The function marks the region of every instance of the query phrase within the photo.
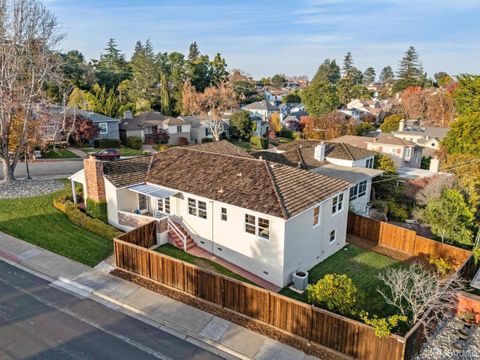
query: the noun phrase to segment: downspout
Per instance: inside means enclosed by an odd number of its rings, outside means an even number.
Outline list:
[[[212,212],[211,217],[211,234],[212,250],[212,254],[214,254],[215,247],[214,234],[214,220],[215,216],[214,207],[214,201],[210,200]]]

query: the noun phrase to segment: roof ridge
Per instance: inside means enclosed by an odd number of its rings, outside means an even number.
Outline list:
[[[213,154],[221,156],[225,156],[230,157],[244,159],[251,160],[260,161],[262,160],[257,159],[249,154],[245,151],[243,151],[249,155],[249,157],[238,155],[219,153],[214,151],[204,150],[206,149],[192,148],[196,146],[194,144],[191,148],[191,146],[184,146],[176,147],[176,149],[182,149],[192,151],[207,153]],[[237,147],[239,152],[244,150]],[[200,145],[202,144],[198,144],[196,145]],[[236,145],[231,144],[234,146]]]
[[[301,163],[302,166],[305,170],[306,168],[306,166],[305,161],[302,155],[300,149],[302,148],[297,148],[296,151]]]
[[[355,159],[350,151],[347,146],[347,144],[346,144],[342,142],[343,143],[341,143],[348,156],[350,157],[350,160],[355,160]]]
[[[285,206],[284,201],[277,186],[274,175],[267,160],[262,160],[260,161],[264,161],[265,167],[270,180],[276,197],[280,205],[281,210],[285,220],[289,218],[289,213]]]

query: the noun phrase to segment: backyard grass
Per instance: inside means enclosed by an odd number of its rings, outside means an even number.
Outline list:
[[[270,144],[276,146],[287,143],[294,141],[294,139],[291,139],[283,137],[278,137],[274,139],[270,139]]]
[[[120,156],[136,156],[143,155],[143,150],[141,149],[135,149],[127,147],[122,146],[121,148],[117,148],[115,149],[119,152]],[[89,153],[95,153],[100,151],[104,149],[100,148],[97,148],[85,147],[87,148],[82,148],[81,150],[88,154]]]
[[[385,304],[383,297],[377,292],[377,288],[384,288],[383,282],[378,279],[377,275],[383,270],[394,267],[408,266],[401,262],[362,248],[357,247],[350,244],[345,248],[341,250],[313,268],[309,272],[309,283],[315,283],[327,274],[335,273],[340,274],[345,274],[351,278],[355,286],[364,293],[364,299],[361,308],[367,311],[371,314],[376,314],[381,317],[391,315],[396,313],[395,308]],[[306,292],[301,295],[285,287],[280,293],[307,303],[307,296]]]
[[[49,159],[59,159],[74,158],[78,158],[78,156],[70,151],[65,149],[59,149],[53,150],[53,149],[46,152],[42,152],[42,158]]]
[[[113,249],[113,244],[111,240],[101,237],[71,223],[65,215],[53,207],[52,202],[54,198],[70,192],[70,188],[68,185],[64,190],[46,195],[26,198],[10,199],[0,199],[0,231],[1,231],[48,250],[90,266],[94,266],[112,253]]]
[[[157,252],[173,257],[182,261],[190,263],[205,269],[219,273],[224,275],[250,284],[254,284],[249,280],[235,273],[221,265],[210,260],[199,257],[194,256],[183,251],[169,244],[165,244],[155,249]]]

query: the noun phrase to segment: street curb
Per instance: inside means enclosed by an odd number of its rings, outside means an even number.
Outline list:
[[[111,306],[116,305],[123,313],[132,317],[140,321],[172,335],[188,342],[214,354],[222,357],[226,359],[236,359],[249,360],[250,358],[211,339],[194,332],[179,325],[149,314],[123,301],[114,298],[64,277],[55,275],[51,273],[47,270],[34,264],[24,261],[15,255],[4,251],[0,251],[0,259],[9,264],[43,279],[51,283],[53,287],[60,288],[83,298],[89,298],[115,310],[118,310]]]

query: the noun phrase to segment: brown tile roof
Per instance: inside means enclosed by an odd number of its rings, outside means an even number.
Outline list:
[[[244,150],[238,147],[226,140],[222,140],[217,142],[208,142],[200,144],[190,145],[189,147],[193,149],[208,152],[219,154],[233,155],[243,157],[254,158]]]
[[[351,160],[353,161],[362,159],[368,157],[375,156],[374,152],[352,145],[343,143],[329,142],[325,141],[326,148],[325,155],[327,157],[345,160]],[[314,147],[322,142],[321,141],[315,140],[300,140],[289,143],[283,144],[276,148],[279,150],[288,152],[298,150],[305,163],[316,167],[320,166],[318,161],[314,159]]]
[[[114,161],[115,162],[104,162],[104,176],[117,188],[139,183],[143,183],[150,163],[151,157],[149,156],[141,156],[143,157],[138,157]]]
[[[396,137],[391,134],[388,134],[385,133],[381,134],[375,138],[370,140],[369,142],[372,143],[385,144],[389,145],[410,146],[416,146],[416,144],[410,141],[399,138]]]
[[[338,143],[343,143],[351,145],[365,149],[367,149],[367,143],[374,139],[371,137],[361,136],[349,135],[345,135],[328,141]]]
[[[243,156],[223,154],[202,150],[198,147],[176,147],[152,156],[152,161],[147,175],[148,162],[143,160],[143,180],[158,185],[263,213],[287,219],[301,212],[333,195],[350,187],[351,183],[288,166]],[[116,186],[123,186],[127,183],[138,183],[137,178],[133,179],[126,169],[129,161],[136,163],[142,160],[129,159],[121,161],[107,163],[108,167],[105,172],[107,178]],[[139,168],[137,164],[129,167],[136,173]]]
[[[149,126],[156,126],[164,124],[167,125],[182,125],[186,122],[177,118],[166,116],[158,112],[152,111],[144,112],[134,116],[131,118],[123,118],[119,126],[123,129],[128,130],[133,130],[142,129]]]

